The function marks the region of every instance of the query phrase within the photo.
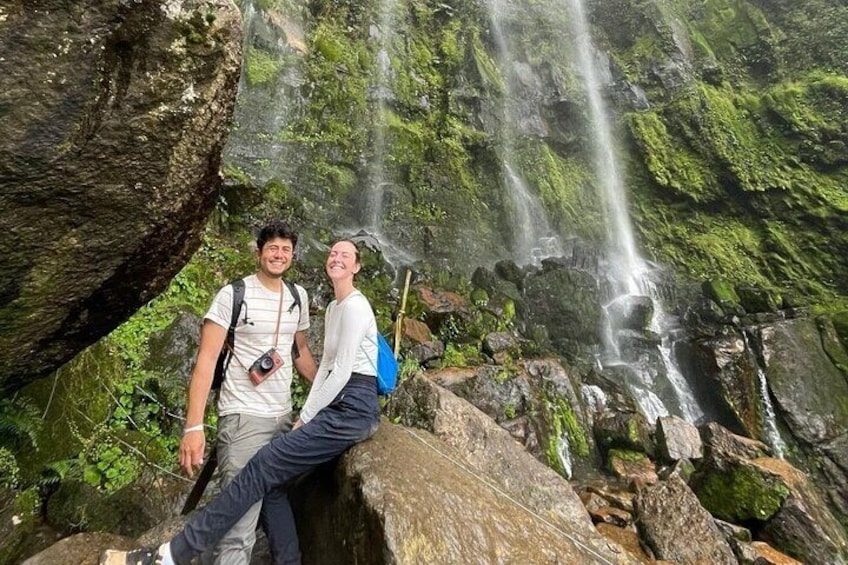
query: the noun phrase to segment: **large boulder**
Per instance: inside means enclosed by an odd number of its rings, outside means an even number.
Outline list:
[[[297,484],[292,493],[304,561],[312,564],[455,563],[583,563],[587,564],[638,563],[620,547],[608,542],[593,529],[585,514],[572,524],[561,515],[542,511],[532,501],[543,495],[546,485],[537,485],[532,478],[518,476],[495,478],[490,471],[468,460],[470,455],[425,431],[396,426],[384,421],[374,438],[357,446],[345,455],[337,468],[328,467]],[[506,433],[492,424],[489,431],[498,436]],[[525,459],[540,467],[528,454]],[[568,484],[560,479],[563,488],[570,490]],[[512,482],[511,487],[503,488],[506,481]]]
[[[24,561],[22,565],[98,565],[100,552],[106,548],[127,550],[135,547],[134,543],[127,538],[114,534],[101,532],[93,533],[80,533],[63,539]]]
[[[706,445],[706,455],[703,463],[690,484],[705,508],[718,518],[730,522],[743,523],[753,528],[757,537],[763,539],[791,556],[810,563],[845,563],[848,558],[848,540],[843,529],[829,509],[814,482],[809,480],[806,474],[785,461],[761,455],[765,446],[749,439],[735,436],[713,423],[700,429]]]
[[[105,0],[72,2],[11,0],[0,6],[0,166],[0,390],[14,389],[50,372],[108,332],[163,289],[198,246],[201,230],[217,199],[221,153],[236,94],[241,52],[240,15],[231,0],[188,0],[177,2]]]
[[[703,393],[721,397],[723,405],[732,416],[734,428],[755,437],[760,436],[760,402],[756,358],[747,346],[743,335],[734,328],[723,325],[716,335],[682,346],[685,351],[684,357],[688,371],[705,376],[699,381]]]
[[[576,380],[575,372],[565,367],[556,359],[526,360],[509,368],[493,365],[485,365],[463,374],[452,368],[428,372],[427,377],[473,405],[503,427],[534,456],[570,477],[589,473],[595,460],[591,457],[594,447],[590,432],[591,428],[571,380]]]
[[[551,342],[556,351],[571,359],[599,347],[601,343],[600,333],[602,314],[600,303],[601,294],[598,282],[592,274],[578,269],[571,269],[552,261],[546,261],[543,269],[527,277],[524,283],[525,323],[531,326],[535,324],[546,327],[551,337]]]

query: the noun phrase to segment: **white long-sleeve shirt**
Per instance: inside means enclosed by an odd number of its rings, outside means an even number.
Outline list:
[[[302,423],[306,424],[322,409],[331,403],[348,382],[352,373],[358,373],[366,375],[376,375],[377,346],[377,329],[375,317],[369,301],[361,292],[355,290],[340,301],[333,300],[328,306],[325,317],[325,329],[323,353],[319,367],[308,396],[299,416]]]

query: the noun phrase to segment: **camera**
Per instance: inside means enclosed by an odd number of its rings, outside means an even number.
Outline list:
[[[249,376],[254,385],[258,385],[271,375],[278,369],[283,366],[283,361],[278,352],[273,347],[254,361],[248,371]]]

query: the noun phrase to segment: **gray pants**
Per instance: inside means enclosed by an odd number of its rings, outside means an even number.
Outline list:
[[[270,442],[273,437],[282,432],[289,431],[292,425],[291,415],[270,418],[241,414],[233,414],[220,418],[218,426],[218,442],[217,446],[221,489],[225,488],[258,450]],[[202,562],[206,565],[246,565],[250,563],[252,549],[256,539],[255,533],[262,508],[261,501],[252,506],[227,533],[214,548],[203,555]]]

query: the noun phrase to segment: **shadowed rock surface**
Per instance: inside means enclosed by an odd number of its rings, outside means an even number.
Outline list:
[[[35,2],[17,0],[0,7],[0,166],[0,389],[15,389],[53,370],[125,320],[136,309],[159,293],[193,253],[218,193],[220,156],[235,99],[241,52],[240,16],[230,0],[199,0],[165,3],[149,0],[126,2],[116,0],[73,2],[46,0]]]

